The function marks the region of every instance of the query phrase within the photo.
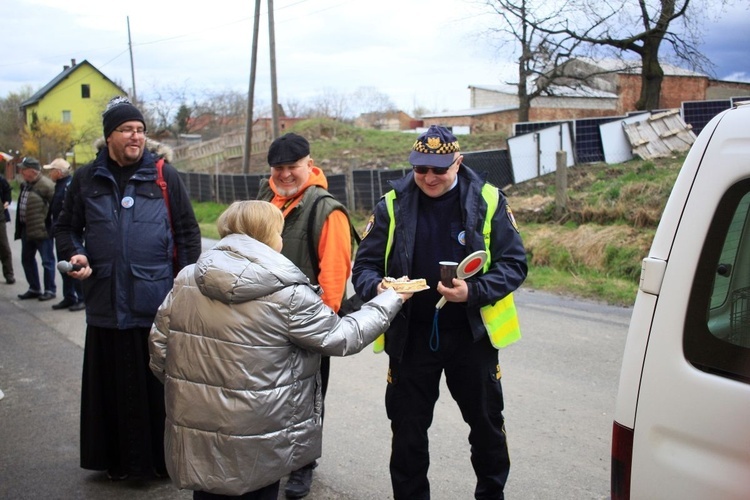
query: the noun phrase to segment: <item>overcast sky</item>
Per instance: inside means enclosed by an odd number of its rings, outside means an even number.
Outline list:
[[[467,109],[469,105],[468,85],[498,85],[514,78],[515,70],[509,48],[502,50],[482,32],[496,19],[479,1],[466,0],[274,0],[278,97],[282,104],[289,98],[301,103],[328,90],[348,94],[361,87],[372,87],[389,96],[396,105],[409,113],[418,106],[434,111]],[[29,85],[36,91],[56,76],[71,59],[89,62],[128,91],[132,86],[130,56],[128,48],[128,16],[133,50],[136,89],[139,97],[147,98],[150,90],[161,87],[187,88],[192,92],[232,90],[246,92],[249,82],[254,6],[253,0],[211,0],[199,3],[152,0],[101,1],[85,0],[1,0],[0,15],[5,27],[0,58],[0,97]],[[745,3],[717,21],[707,22],[704,52],[716,65],[716,77],[738,81],[750,81],[750,14]],[[267,1],[262,1],[255,96],[262,103],[270,103],[270,76]]]

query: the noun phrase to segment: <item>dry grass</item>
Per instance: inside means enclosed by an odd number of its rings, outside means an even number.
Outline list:
[[[647,254],[653,235],[653,231],[645,231],[622,225],[602,226],[594,224],[588,224],[575,227],[549,225],[533,226],[523,232],[524,244],[527,251],[532,257],[532,265],[555,266],[566,263],[562,260],[569,259],[568,267],[575,268],[580,266],[605,273],[610,271],[613,249],[639,255],[637,263]]]
[[[631,301],[639,279],[641,259],[646,256],[665,205],[684,157],[651,161],[633,161],[618,165],[593,164],[576,166],[568,170],[567,203],[563,210],[555,206],[555,173],[508,187],[505,194],[519,224],[529,258],[530,270],[528,283],[534,287],[622,304]]]

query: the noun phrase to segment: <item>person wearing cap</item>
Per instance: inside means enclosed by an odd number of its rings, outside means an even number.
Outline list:
[[[381,198],[369,220],[355,259],[352,280],[355,290],[364,301],[380,292],[383,277],[425,278],[429,289],[415,294],[385,333],[385,350],[389,357],[385,402],[392,433],[390,473],[395,500],[430,498],[428,434],[443,372],[449,389],[470,429],[471,460],[477,479],[474,495],[478,499],[502,499],[510,465],[502,411],[504,407],[498,352],[489,327],[483,323],[482,310],[500,303],[522,284],[528,272],[524,247],[505,197],[497,188],[486,182],[486,172],[480,175],[464,165],[457,139],[446,127],[430,126],[415,142],[409,157],[413,170],[403,178],[391,182],[393,189]],[[489,259],[482,272],[466,280],[454,278],[450,288],[440,282],[440,261],[460,262],[466,257],[481,250],[489,252]],[[448,302],[441,308],[436,307],[442,296]]]
[[[43,166],[43,169],[48,170],[48,176],[55,184],[55,189],[53,199],[50,207],[51,219],[53,228],[57,221],[62,210],[63,202],[67,188],[72,180],[70,173],[70,164],[64,158],[56,158],[49,164]],[[63,297],[62,301],[52,306],[53,310],[67,309],[71,311],[79,311],[85,308],[85,304],[82,290],[81,281],[68,276],[67,272],[60,271],[62,282],[62,289]]]
[[[85,300],[86,327],[81,394],[80,467],[105,472],[113,480],[129,477],[150,478],[166,476],[164,453],[164,388],[148,367],[148,337],[157,309],[171,288],[176,271],[196,261],[201,251],[201,235],[187,191],[177,171],[159,151],[160,146],[146,139],[146,122],[142,113],[128,98],[119,96],[110,100],[102,116],[104,137],[94,160],[76,171],[68,188],[55,229],[58,256],[74,267],[67,275],[82,281]],[[157,163],[162,166],[167,196],[160,189]]]
[[[257,199],[269,201],[282,210],[285,221],[283,233],[284,245],[282,253],[303,271],[313,284],[322,286],[322,301],[337,313],[345,297],[347,282],[351,272],[351,261],[353,244],[350,222],[345,207],[327,191],[328,181],[322,170],[314,164],[307,139],[295,133],[287,133],[274,140],[268,150],[268,162],[271,168],[271,178],[262,181]],[[318,464],[314,461],[291,473],[285,486],[285,495],[289,498],[302,498],[308,494],[311,487],[313,470]],[[329,378],[330,358],[323,355],[320,369],[322,397],[325,398]],[[312,219],[313,225],[311,233],[308,227]],[[317,252],[317,263],[313,261]],[[311,244],[315,252],[310,251]]]
[[[25,157],[18,166],[23,179],[17,204],[15,233],[14,238],[21,241],[21,262],[29,287],[27,291],[17,297],[22,300],[35,299],[42,301],[54,299],[56,295],[54,252],[49,207],[54,195],[54,186],[51,180],[42,174],[40,161],[32,157]],[[44,288],[42,289],[36,257],[37,251],[41,258],[43,270],[43,280]]]
[[[10,185],[4,177],[0,174],[0,202],[2,203],[3,215],[0,219],[2,226],[0,229],[0,262],[2,265],[2,272],[7,284],[11,285],[16,282],[14,272],[12,258],[12,252],[7,232],[7,224],[10,220],[9,207],[12,200],[12,189]]]

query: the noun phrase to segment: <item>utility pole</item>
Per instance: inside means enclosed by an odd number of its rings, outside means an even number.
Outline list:
[[[270,55],[271,86],[272,108],[272,125],[273,139],[276,139],[279,135],[279,117],[277,89],[276,74],[275,43],[275,37],[273,0],[268,0],[269,35]]]
[[[126,17],[127,22],[128,40],[131,70],[132,90],[132,100],[137,103],[137,97],[134,70],[133,53],[131,35],[130,29],[129,16]]]
[[[249,174],[250,159],[252,144],[252,132],[253,112],[254,90],[256,73],[257,59],[258,32],[259,30],[260,0],[255,0],[255,11],[253,31],[250,79],[249,86],[246,125],[245,145],[243,159],[243,173]]]

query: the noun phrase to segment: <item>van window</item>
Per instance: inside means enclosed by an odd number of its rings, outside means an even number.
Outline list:
[[[750,180],[745,180],[731,187],[720,202],[703,246],[691,291],[685,325],[684,340],[685,357],[697,368],[731,378],[750,382]]]

